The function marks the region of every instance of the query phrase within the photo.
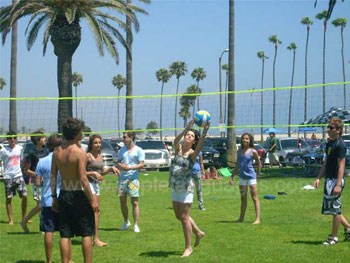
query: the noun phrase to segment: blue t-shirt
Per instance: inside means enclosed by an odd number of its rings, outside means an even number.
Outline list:
[[[127,146],[122,147],[119,151],[118,154],[118,161],[119,161],[123,164],[128,164],[130,167],[138,165],[141,162],[145,160],[145,155],[142,149],[142,148],[139,147],[135,145],[131,152],[129,154]],[[138,170],[133,170],[123,171],[122,169],[121,174],[119,179],[122,180],[126,180],[130,179],[131,180],[138,179],[139,177]]]
[[[35,172],[37,176],[39,176],[43,177],[43,184],[41,202],[41,206],[44,207],[50,207],[52,206],[51,187],[50,179],[51,169],[52,157],[53,153],[51,152],[49,155],[39,160]],[[57,179],[57,190],[56,188],[57,195],[59,195],[60,189],[61,179],[59,174],[58,172]]]
[[[197,157],[194,165],[193,166],[192,170],[192,174],[200,174],[201,172],[200,161],[200,157],[202,154],[202,152],[200,151],[198,156]]]

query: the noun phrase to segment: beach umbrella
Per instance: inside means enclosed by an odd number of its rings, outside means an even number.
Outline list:
[[[269,128],[264,130],[263,133],[268,134],[272,132],[276,134],[281,133],[282,133],[282,131],[272,127]]]
[[[316,131],[316,128],[308,127],[302,127],[298,129],[298,132],[312,132]]]
[[[337,117],[341,119],[343,123],[347,123],[350,124],[350,111],[346,110],[344,110],[341,108],[332,107],[330,110],[313,118],[305,122],[301,123],[301,125],[316,124],[327,124],[330,118]]]

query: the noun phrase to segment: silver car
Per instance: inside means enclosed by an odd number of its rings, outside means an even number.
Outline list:
[[[277,144],[277,155],[279,159],[280,162],[282,163],[286,161],[292,161],[290,160],[286,160],[289,158],[293,159],[296,155],[302,155],[311,152],[311,148],[302,138],[301,143],[301,147],[299,150],[298,145],[298,139],[296,138],[286,137],[284,138],[276,138]],[[263,147],[268,151],[270,142],[270,138],[268,138],[265,142]],[[269,163],[268,157],[267,159],[266,157],[265,164]]]

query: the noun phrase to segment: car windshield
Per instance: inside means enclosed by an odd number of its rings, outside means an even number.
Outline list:
[[[140,141],[136,142],[136,145],[145,150],[146,149],[166,149],[164,143],[160,141]]]
[[[226,146],[226,138],[208,138],[214,147],[222,147]]]
[[[211,141],[207,140],[205,140],[203,147],[206,148],[213,148],[213,145]]]
[[[296,139],[291,139],[287,140],[281,140],[281,143],[282,149],[289,149],[298,148],[298,140]],[[301,140],[301,142],[302,148],[306,148],[310,146],[303,140]]]
[[[317,140],[308,140],[307,143],[312,147],[318,147],[320,144],[321,143]]]

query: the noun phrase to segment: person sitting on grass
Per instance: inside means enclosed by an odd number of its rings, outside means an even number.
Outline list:
[[[254,202],[256,217],[256,219],[253,224],[260,224],[260,202],[258,198],[257,185],[257,179],[260,175],[261,168],[261,164],[259,156],[254,146],[254,140],[251,134],[245,132],[241,137],[241,149],[238,151],[237,156],[238,165],[235,166],[232,176],[230,178],[229,183],[232,187],[233,183],[233,177],[238,174],[239,169],[239,188],[241,196],[241,205],[240,218],[235,222],[240,223],[244,221],[245,212],[247,207],[247,198],[248,186],[249,186],[252,198]],[[255,172],[253,165],[253,159],[257,165],[257,172]]]
[[[343,129],[343,124],[340,118],[331,118],[327,130],[329,137],[326,147],[326,159],[314,183],[314,186],[317,190],[321,178],[325,176],[324,192],[324,196],[322,210],[322,214],[329,214],[333,215],[333,220],[332,231],[327,240],[322,245],[335,245],[338,241],[337,235],[339,226],[341,223],[344,227],[344,241],[350,241],[350,225],[343,215],[342,210],[341,194],[344,187],[344,177],[346,148],[344,142],[341,137]]]
[[[204,144],[206,134],[209,128],[209,124],[206,125],[203,130],[202,136],[199,140],[199,132],[193,129],[192,128],[194,122],[192,119],[183,131],[177,135],[174,141],[175,155],[170,171],[170,185],[172,189],[171,194],[172,203],[176,218],[181,221],[184,235],[185,237],[185,249],[181,257],[189,257],[193,251],[191,246],[192,230],[196,236],[196,240],[194,246],[198,246],[201,238],[206,234],[200,230],[194,221],[190,216],[191,206],[193,202],[194,185],[192,175],[192,168],[196,161],[196,159]],[[184,143],[181,147],[180,140],[184,137]]]

